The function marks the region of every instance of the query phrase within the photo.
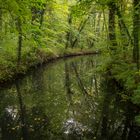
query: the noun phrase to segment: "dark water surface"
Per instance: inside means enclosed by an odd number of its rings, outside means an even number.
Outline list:
[[[3,140],[69,140],[135,140],[140,139],[140,128],[136,125],[134,120],[135,116],[134,110],[130,103],[122,101],[119,96],[119,91],[111,80],[107,77],[100,74],[96,72],[96,68],[99,63],[98,60],[98,56],[82,56],[58,61],[39,68],[33,71],[22,79],[18,80],[10,86],[6,88],[2,88],[0,91],[0,139]]]

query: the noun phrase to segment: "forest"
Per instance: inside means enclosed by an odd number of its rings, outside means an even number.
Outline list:
[[[140,0],[0,0],[0,100],[0,140],[17,140],[21,139],[26,140],[119,140],[140,140],[140,48]]]

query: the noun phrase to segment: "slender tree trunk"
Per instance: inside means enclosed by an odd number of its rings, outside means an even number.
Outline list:
[[[103,16],[104,24],[104,28],[106,36],[107,41],[109,38],[108,25],[107,26],[106,14],[104,8],[102,8]]]
[[[40,16],[40,24],[39,28],[41,29],[41,28],[43,24],[44,19],[45,9],[43,9]]]
[[[123,19],[125,11],[125,8],[124,1],[120,1],[120,3],[118,7],[116,7],[116,11],[118,16],[118,24],[120,31],[120,37],[119,38],[120,42],[119,40],[120,46],[122,46],[123,51],[123,55],[125,59],[127,55],[126,53],[126,50],[129,45],[130,42],[132,46],[132,42],[133,43],[131,36],[127,27]]]
[[[35,28],[39,28],[40,30],[41,31],[43,25],[45,13],[47,9],[47,4],[44,3],[40,8],[38,6],[40,5],[39,2],[37,7],[37,5],[32,7],[31,9],[32,15],[31,23]],[[38,31],[37,29],[35,32],[34,30],[33,36],[32,34],[33,39],[37,42],[38,46],[41,46],[42,42],[40,41],[41,35]]]
[[[2,34],[2,9],[0,7],[0,31]],[[0,40],[2,40],[2,36],[0,34]]]
[[[44,4],[40,14],[40,24],[39,28],[41,29],[42,25],[43,25],[44,17],[46,10],[46,6],[47,8],[46,4]]]
[[[98,17],[96,29],[96,33],[97,37],[99,37],[101,28],[101,25],[100,25],[102,13],[100,13],[102,12],[98,13]]]
[[[0,33],[2,30],[2,9],[0,7]]]
[[[115,29],[115,9],[116,11],[115,7],[115,3],[114,2],[110,2],[108,5],[109,9],[109,28],[108,26],[109,31],[109,35],[110,45],[111,43],[110,49],[113,50],[115,49],[115,46],[117,46],[116,38]]]
[[[89,15],[80,25],[79,30],[78,28],[79,34],[73,42],[72,45],[72,47],[73,49],[78,41],[80,33],[82,32],[88,21],[90,17]]]
[[[22,25],[21,20],[22,19],[18,18],[18,25],[17,23],[18,29],[18,51],[17,58],[18,56],[17,61],[17,66],[19,66],[21,62],[21,58],[22,44],[23,39],[22,34]]]
[[[97,13],[95,11],[94,16],[94,20],[93,25],[95,31],[96,28],[96,21]]]
[[[134,9],[133,24],[133,33],[134,41],[133,56],[133,60],[137,65],[137,66],[138,71],[140,67],[139,62],[139,37],[140,23],[140,19],[139,15],[140,9],[140,4],[139,0],[134,0],[133,3]]]
[[[71,33],[70,29],[72,22],[72,16],[71,13],[68,17],[68,21],[69,29],[66,34],[66,40],[67,38],[66,42],[67,40],[65,48],[67,49],[71,44],[72,43],[71,40]]]
[[[129,39],[131,44],[133,44],[133,41],[128,29],[123,19],[123,17],[118,7],[116,6],[115,5],[116,9],[115,7],[116,11],[119,21],[119,25],[123,31],[124,32],[126,33]],[[123,34],[124,34],[124,33],[123,32]]]

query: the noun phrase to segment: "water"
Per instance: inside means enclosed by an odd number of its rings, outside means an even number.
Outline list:
[[[64,60],[60,60],[47,65],[39,67],[38,69],[34,70],[22,79],[19,79],[9,86],[5,88],[1,88],[0,93],[0,139],[5,140],[77,140],[135,140],[140,139],[140,128],[136,124],[134,119],[135,115],[133,106],[128,101],[124,101],[120,99],[119,89],[116,88],[115,84],[112,79],[107,76],[104,76],[96,72],[97,65],[99,65],[98,56],[85,56],[81,57],[77,57]]]

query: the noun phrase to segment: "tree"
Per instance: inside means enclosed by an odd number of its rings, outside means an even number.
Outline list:
[[[115,48],[117,45],[116,39],[115,26],[115,12],[116,10],[115,5],[116,3],[112,1],[111,0],[108,4],[109,12],[109,23],[108,21],[109,27],[108,26],[109,34],[109,39],[111,43],[111,45],[110,49],[113,50],[117,48]]]
[[[139,0],[133,0],[134,11],[133,20],[133,36],[134,40],[133,55],[133,59],[137,66],[138,71],[140,67],[139,64],[140,66],[139,61],[140,57],[139,56],[139,40],[140,26],[140,18],[139,14],[140,10],[140,4]]]

